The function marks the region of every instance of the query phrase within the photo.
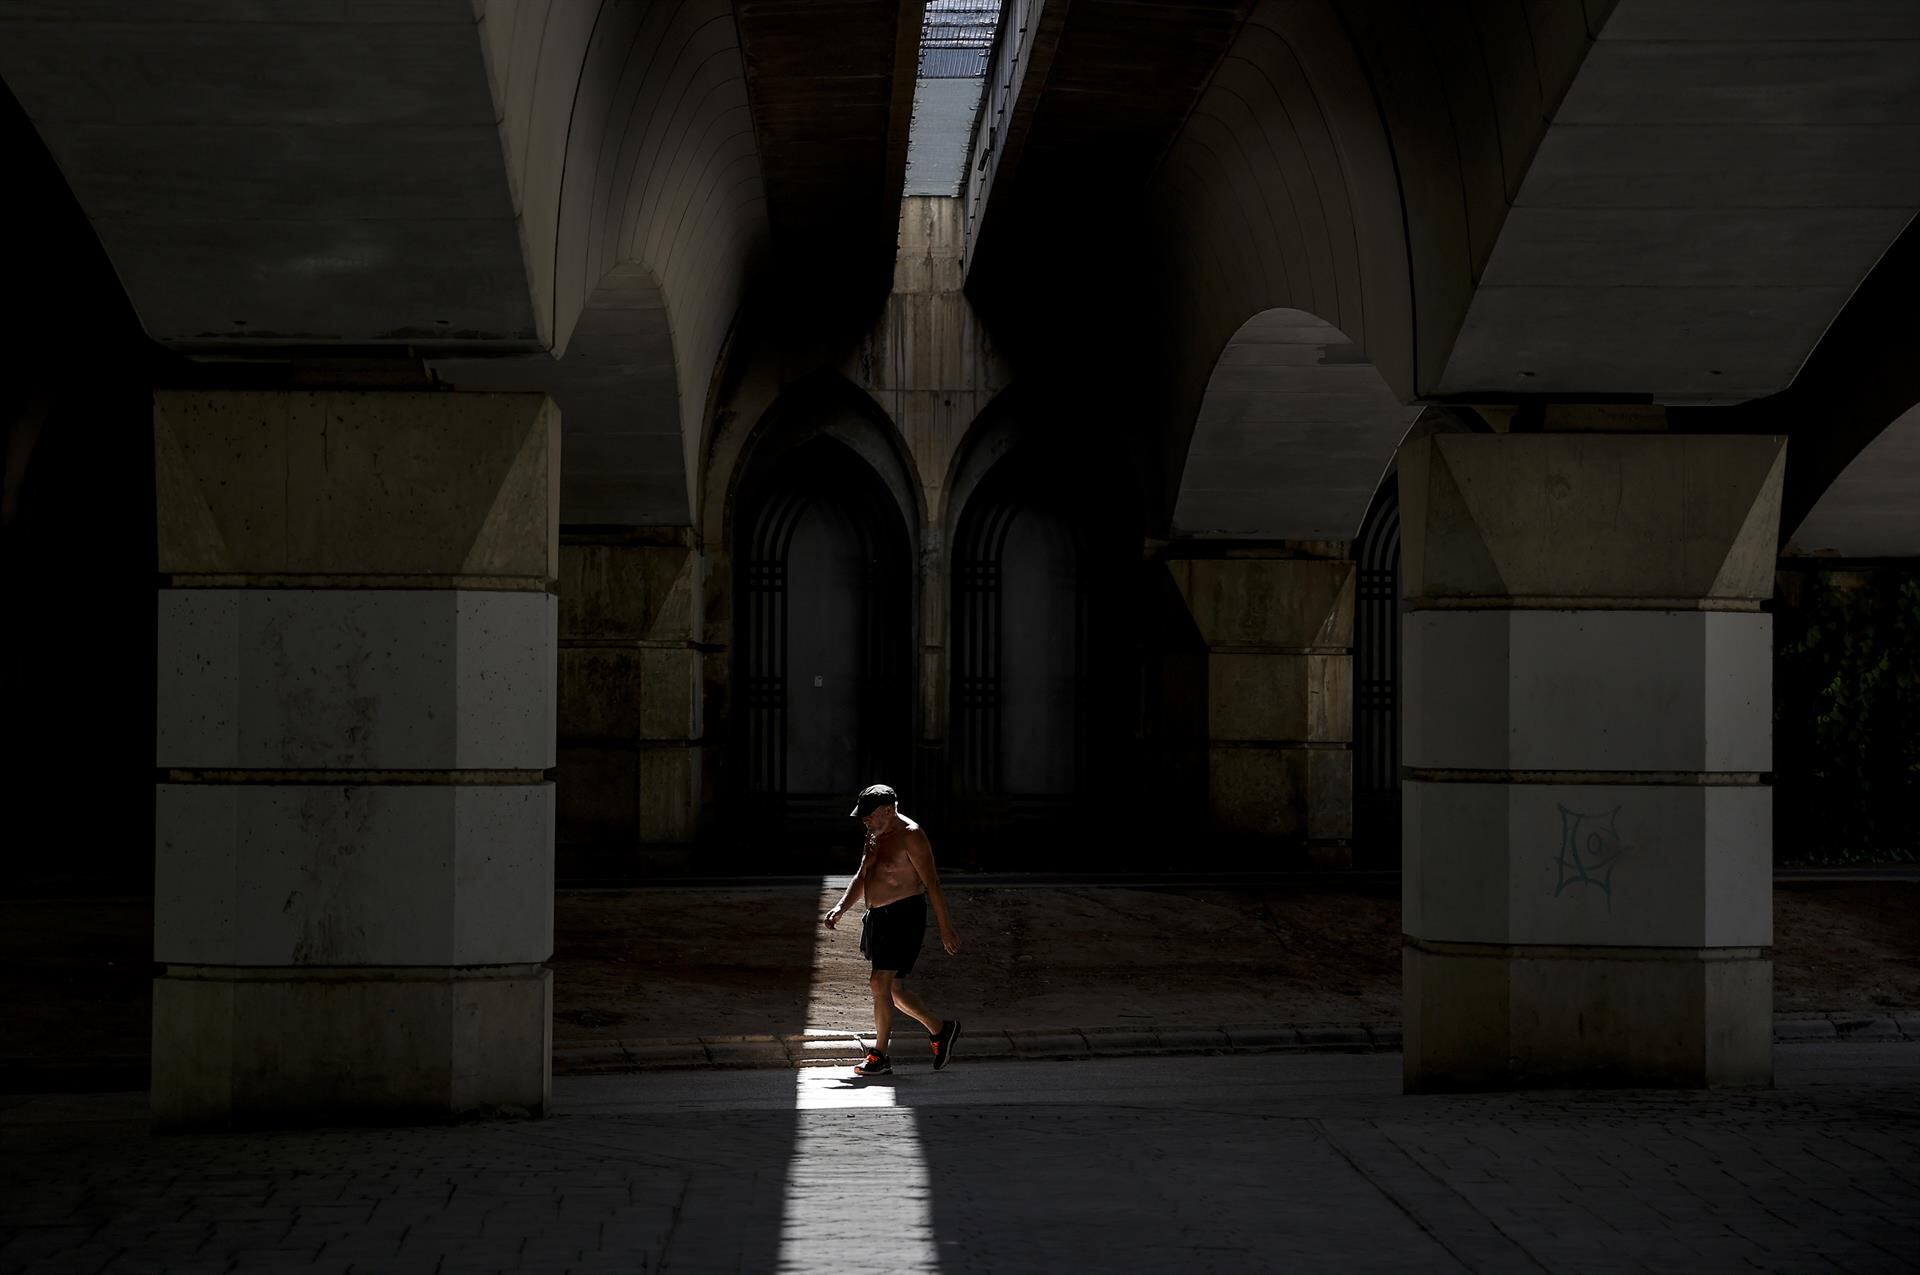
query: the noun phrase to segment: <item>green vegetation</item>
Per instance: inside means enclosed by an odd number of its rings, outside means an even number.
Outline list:
[[[1783,862],[1830,864],[1915,861],[1920,846],[1920,570],[1879,569],[1872,571],[1821,570],[1783,579],[1782,604],[1776,618],[1775,698],[1776,857]]]

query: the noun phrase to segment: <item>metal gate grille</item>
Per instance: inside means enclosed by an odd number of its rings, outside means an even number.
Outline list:
[[[1401,661],[1399,516],[1396,475],[1390,473],[1373,500],[1355,545],[1357,569],[1354,694],[1355,723],[1354,796],[1356,866],[1398,867],[1400,856],[1401,789],[1400,682]]]

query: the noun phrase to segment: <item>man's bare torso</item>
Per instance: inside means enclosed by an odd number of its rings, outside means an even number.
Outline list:
[[[881,907],[922,892],[923,887],[919,875],[909,856],[909,850],[915,839],[923,835],[918,824],[900,814],[883,834],[868,834],[865,851],[867,870],[865,893],[869,908]]]

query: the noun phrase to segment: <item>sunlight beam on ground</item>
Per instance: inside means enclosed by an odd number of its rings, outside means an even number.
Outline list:
[[[929,1173],[914,1111],[898,1102],[898,1088],[925,1080],[918,1070],[870,1081],[855,1077],[846,1065],[795,1068],[795,1139],[785,1183],[777,1270],[781,1272],[938,1271],[940,1266],[933,1226]],[[850,914],[840,934],[817,933],[807,1028],[834,1026],[815,1018],[822,953],[829,942],[857,941],[857,919]],[[909,1040],[920,1036],[918,1025],[906,1019]]]

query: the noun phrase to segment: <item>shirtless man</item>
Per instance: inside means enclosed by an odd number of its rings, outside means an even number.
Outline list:
[[[920,951],[925,935],[927,904],[930,900],[946,952],[956,955],[961,945],[946,905],[928,839],[919,824],[898,812],[896,791],[878,783],[861,791],[852,813],[868,829],[862,861],[847,890],[822,921],[831,930],[848,907],[864,895],[869,906],[862,929],[861,950],[873,962],[870,980],[876,1028],[874,1046],[854,1071],[863,1076],[887,1075],[892,1072],[888,1049],[895,1007],[920,1022],[928,1032],[936,1071],[948,1065],[961,1022],[940,1018],[903,985]]]

